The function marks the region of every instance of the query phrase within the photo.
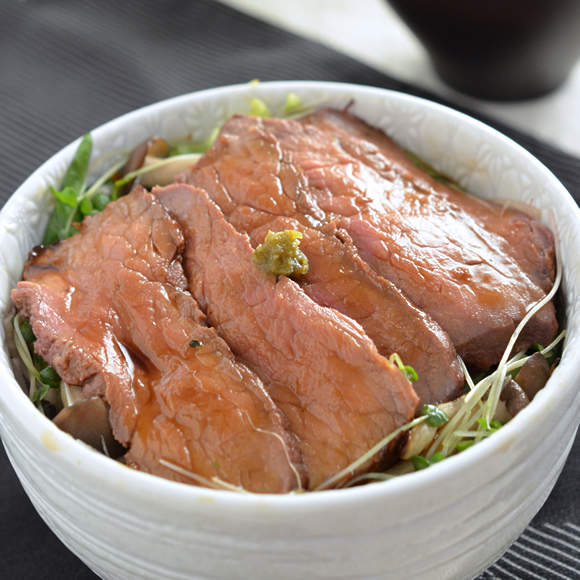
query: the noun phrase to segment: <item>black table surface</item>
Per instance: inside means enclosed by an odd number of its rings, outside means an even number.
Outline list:
[[[398,90],[434,100],[468,113],[492,125],[525,147],[555,173],[576,200],[580,201],[580,160],[518,131],[383,74],[333,50],[274,27],[210,0],[0,0],[0,207],[34,169],[69,142],[105,122],[131,110],[170,97],[197,90],[253,80],[324,80],[356,83]],[[542,509],[502,559],[486,571],[480,578],[580,579],[580,439],[576,440],[558,483]],[[97,577],[55,537],[36,513],[1,448],[0,453],[0,579],[86,580]]]

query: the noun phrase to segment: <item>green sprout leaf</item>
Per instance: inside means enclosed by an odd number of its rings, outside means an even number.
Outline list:
[[[40,371],[40,376],[43,384],[47,385],[51,388],[60,388],[61,378],[53,368],[48,366]]]
[[[447,423],[449,421],[449,417],[447,415],[443,410],[438,407],[434,405],[424,405],[420,415],[429,417],[426,421],[427,425],[436,428],[440,427],[443,423]]]
[[[445,457],[442,452],[437,452],[429,459],[422,456],[416,455],[410,458],[416,472],[426,468],[431,466],[445,459]]]
[[[392,364],[396,363],[399,368],[406,376],[409,381],[414,381],[418,380],[418,376],[416,372],[412,367],[408,365],[404,365],[400,357],[397,353],[393,353],[389,358],[389,362]]]
[[[413,382],[418,380],[418,376],[415,370],[411,366],[407,365],[402,368],[403,372],[407,377],[409,381]]]
[[[67,187],[60,191],[51,186],[50,189],[54,196],[60,201],[66,205],[75,208],[77,203],[77,195],[75,191],[71,187]]]
[[[29,345],[33,344],[36,340],[32,327],[29,320],[25,319],[20,321],[20,330],[25,342]]]
[[[430,465],[429,460],[428,460],[424,457],[416,455],[410,458],[416,471],[422,470],[428,468]]]
[[[432,465],[441,461],[445,459],[445,457],[442,452],[438,452],[433,454],[429,461],[430,465]]]
[[[457,444],[456,448],[458,452],[461,452],[475,444],[474,443],[474,440],[469,440],[467,441],[463,441]]]
[[[50,386],[45,384],[41,384],[40,388],[36,390],[30,400],[34,403],[38,403],[42,401],[46,396],[50,390]]]

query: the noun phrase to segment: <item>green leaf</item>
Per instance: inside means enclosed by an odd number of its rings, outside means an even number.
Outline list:
[[[44,369],[48,366],[48,364],[41,356],[34,352],[32,356],[33,356],[33,361],[34,367],[40,371]]]
[[[426,422],[429,426],[437,428],[441,426],[444,423],[448,422],[449,418],[445,412],[437,406],[433,405],[424,405],[420,415],[429,417]]]
[[[433,178],[443,184],[451,187],[458,190],[462,190],[461,189],[458,183],[450,178],[440,173],[431,166],[424,161],[419,157],[413,153],[409,151],[405,151],[407,156],[416,166],[424,171]]]
[[[430,466],[429,462],[426,458],[421,456],[416,455],[410,458],[416,471],[418,471],[426,468]]]
[[[84,216],[90,215],[93,210],[93,204],[91,200],[87,198],[84,198],[80,203],[79,208],[81,212]]]
[[[106,194],[102,193],[97,193],[92,199],[92,203],[94,208],[99,211],[102,211],[106,206],[109,203],[110,199]]]
[[[60,191],[51,186],[50,189],[53,195],[60,201],[66,205],[75,208],[77,204],[77,195],[75,191],[71,187],[67,187]]]
[[[56,198],[56,203],[43,239],[43,245],[49,245],[61,239],[68,238],[79,230],[73,223],[82,221],[83,215],[78,207],[83,191],[88,171],[88,167],[92,146],[92,138],[88,133],[81,142],[62,182],[60,191],[51,186],[51,191]]]
[[[250,115],[257,117],[266,118],[271,117],[271,114],[266,104],[260,99],[256,97],[253,97],[250,102]]]
[[[402,370],[407,377],[409,381],[413,382],[418,380],[418,375],[412,366],[406,365]]]
[[[61,190],[69,187],[75,191],[78,197],[82,191],[87,178],[89,162],[92,149],[92,138],[90,133],[85,135],[81,142],[69,167],[61,185]]]
[[[292,92],[287,95],[286,103],[281,112],[283,116],[288,116],[293,114],[305,108],[299,96],[295,93]]]
[[[437,452],[432,455],[429,461],[430,465],[433,465],[445,459],[445,457],[442,452]]]
[[[461,452],[475,444],[474,443],[474,440],[468,440],[470,441],[465,441],[461,442],[456,445],[457,452]]]
[[[51,388],[58,388],[61,382],[61,378],[53,368],[48,366],[40,371],[40,376],[43,384],[47,385]]]
[[[22,336],[27,344],[32,344],[37,340],[33,332],[32,327],[29,320],[25,319],[21,321],[19,326]]]
[[[199,341],[194,339],[189,342],[189,346],[193,348],[198,348],[204,345]]]
[[[49,390],[50,390],[50,386],[45,384],[41,384],[40,388],[35,391],[34,394],[31,399],[32,402],[35,403],[42,401],[46,396],[47,395]]]
[[[69,219],[70,217],[72,221],[82,221],[82,214],[77,209],[73,208],[57,199],[53,212],[51,215],[42,243],[44,246],[49,245],[63,238],[70,237],[69,234],[70,227],[68,227]]]

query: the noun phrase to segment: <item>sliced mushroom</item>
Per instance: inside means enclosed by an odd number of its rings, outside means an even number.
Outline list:
[[[526,394],[520,386],[519,384],[512,380],[511,379],[503,389],[500,395],[500,400],[505,402],[506,409],[513,418],[524,408],[529,404],[529,400]]]
[[[114,439],[109,418],[109,406],[99,397],[94,397],[87,399],[81,400],[59,412],[53,421],[59,428],[94,448],[113,458],[119,457],[125,453],[126,449]]]
[[[532,355],[523,365],[514,380],[523,390],[530,401],[534,398],[538,391],[544,387],[551,373],[550,365],[541,353],[537,352]]]
[[[139,180],[140,184],[149,189],[155,186],[161,186],[168,185],[174,182],[175,176],[188,170],[191,166],[195,164],[201,156],[201,154],[191,154],[173,157],[167,160],[160,166],[153,168],[140,176]],[[161,160],[157,157],[147,155],[144,160],[143,167],[153,166]]]
[[[503,425],[510,421],[513,417],[509,412],[506,407],[505,401],[499,400],[497,404],[496,410],[494,414],[493,419],[499,422]]]
[[[151,137],[146,139],[134,148],[129,155],[127,161],[120,171],[117,177],[121,178],[130,173],[142,167],[147,156],[158,158],[166,158],[169,154],[169,147],[166,141],[158,137]],[[125,195],[131,191],[134,180],[123,186],[119,191],[119,196]]]

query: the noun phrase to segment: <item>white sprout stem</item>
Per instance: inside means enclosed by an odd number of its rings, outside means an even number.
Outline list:
[[[460,365],[464,374],[464,376],[470,390],[471,391],[475,390],[475,385],[471,376],[463,360],[460,356],[456,357],[458,358]]]
[[[371,458],[399,435],[402,433],[427,420],[429,416],[425,415],[414,420],[398,428],[383,439],[363,455],[348,466],[333,476],[329,478],[316,487],[313,491],[321,491],[331,487],[346,476],[352,473]]]
[[[171,164],[177,161],[188,161],[197,162],[202,155],[201,153],[194,153],[192,154],[185,154],[172,156],[164,158],[157,162],[146,165],[127,174],[119,180],[123,183],[127,183],[139,176],[164,166],[164,165]]]
[[[21,358],[27,370],[29,382],[29,391],[28,396],[32,401],[37,390],[35,381],[42,382],[39,372],[35,367],[26,342],[22,334],[20,327],[20,316],[18,312],[14,318],[14,324],[15,338],[14,342],[19,355]],[[36,402],[36,406],[44,415],[44,411],[40,402]]]
[[[227,483],[216,477],[212,477],[211,480],[181,467],[164,459],[160,459],[159,463],[171,470],[195,481],[199,484],[211,489],[220,490],[224,490],[242,492],[248,493],[243,488]]]
[[[458,430],[453,434],[460,438],[470,438],[483,437],[487,437],[495,431],[462,431]]]
[[[22,334],[20,327],[20,315],[16,314],[14,318],[15,342],[16,347],[19,354],[28,371],[30,376],[41,382],[41,378],[39,372],[35,367],[26,342]],[[30,388],[36,390],[33,383]],[[35,393],[31,392],[30,397]]]
[[[495,413],[503,385],[503,380],[506,374],[506,363],[518,337],[522,330],[531,318],[553,298],[560,284],[562,277],[562,270],[559,243],[555,243],[556,265],[556,274],[555,281],[549,293],[531,308],[518,325],[509,342],[500,361],[488,398],[486,405],[486,410],[484,414],[484,418],[488,426]]]
[[[377,472],[371,472],[359,475],[347,483],[344,488],[354,487],[353,486],[362,481],[372,480],[379,481],[386,481],[392,479],[394,479],[399,476],[390,474]]]
[[[480,401],[482,397],[488,389],[491,382],[491,376],[483,379],[466,395],[464,403],[457,413],[445,426],[441,431],[427,452],[426,457],[428,459],[436,452],[437,448],[444,445],[447,447],[446,442],[447,438],[452,435],[455,430],[463,420],[466,415],[470,416],[473,409]]]
[[[106,182],[110,178],[125,165],[126,161],[125,160],[121,160],[108,169],[100,178],[95,181],[91,187],[86,190],[81,198],[86,198],[91,199]]]
[[[285,453],[288,462],[291,468],[294,473],[297,480],[298,489],[297,492],[301,494],[304,490],[302,484],[301,477],[297,469],[291,459],[288,451],[287,446],[282,437],[277,433],[261,429],[255,426],[248,412],[244,411],[243,413],[249,422],[252,428],[257,431],[261,433],[273,436],[279,440]]]

